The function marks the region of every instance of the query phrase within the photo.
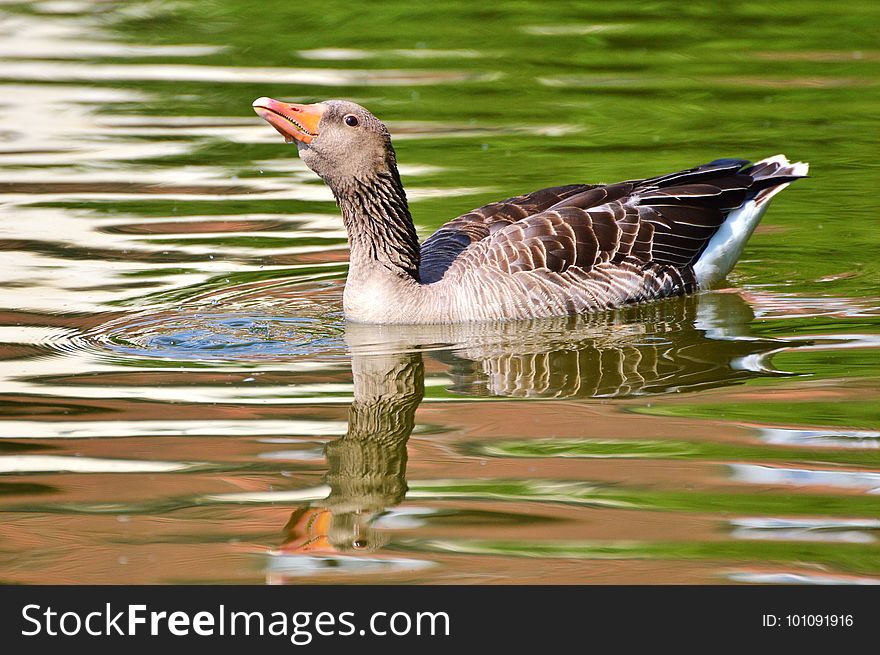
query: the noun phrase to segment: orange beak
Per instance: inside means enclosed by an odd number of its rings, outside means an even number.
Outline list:
[[[296,140],[309,144],[318,135],[318,126],[326,107],[319,103],[310,105],[292,104],[285,103],[266,97],[261,97],[253,102],[254,111],[271,125],[284,137],[286,142],[290,143]]]
[[[288,537],[279,549],[286,554],[296,553],[337,553],[337,549],[331,544],[327,535],[332,527],[333,515],[328,509],[304,507],[294,512],[285,528]]]

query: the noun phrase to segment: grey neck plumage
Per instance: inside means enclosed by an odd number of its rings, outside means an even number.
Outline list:
[[[335,181],[330,185],[341,211],[348,234],[352,267],[376,262],[386,267],[394,274],[419,281],[420,250],[417,234],[410,214],[406,197],[396,166],[392,165],[388,171],[375,173],[368,176]]]

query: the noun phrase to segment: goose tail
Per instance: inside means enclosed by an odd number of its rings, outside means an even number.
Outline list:
[[[750,175],[754,181],[749,189],[749,194],[743,204],[731,212],[710,240],[694,265],[694,273],[699,288],[706,289],[723,280],[733,267],[741,255],[746,243],[766,210],[771,199],[795,180],[807,176],[809,165],[805,162],[790,162],[785,156],[780,154],[762,160],[742,170],[744,174]]]

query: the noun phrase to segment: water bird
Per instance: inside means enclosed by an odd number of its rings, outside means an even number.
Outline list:
[[[399,173],[390,134],[385,125],[364,107],[345,100],[328,100],[312,104],[295,104],[262,97],[253,102],[253,109],[289,142],[296,144],[302,161],[330,187],[342,212],[350,248],[350,266],[343,297],[345,318],[357,322],[394,324],[449,323],[549,317],[600,311],[706,289],[723,279],[730,272],[771,200],[780,190],[808,173],[808,164],[777,155],[751,164],[745,159],[722,159],[671,174],[610,184],[572,184],[543,189],[483,206],[450,220],[420,245]]]

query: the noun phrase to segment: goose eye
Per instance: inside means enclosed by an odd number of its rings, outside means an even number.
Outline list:
[[[347,125],[351,127],[355,127],[359,125],[359,121],[357,117],[353,114],[349,114],[344,117],[344,121]]]

